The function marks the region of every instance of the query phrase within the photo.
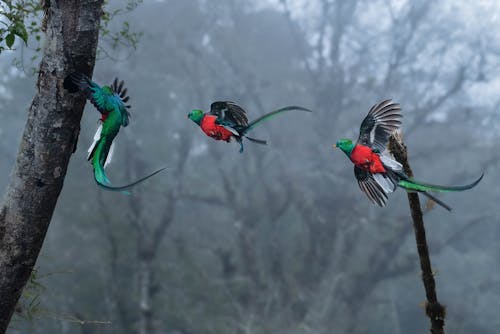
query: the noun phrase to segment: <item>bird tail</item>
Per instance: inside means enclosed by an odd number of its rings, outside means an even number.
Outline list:
[[[245,136],[247,139],[253,142],[264,145],[267,145],[267,141],[266,140],[256,139],[251,137]]]
[[[85,91],[90,87],[91,81],[86,75],[78,72],[74,72],[67,76],[64,81],[63,86],[66,89],[71,93],[75,93],[79,91]]]
[[[414,191],[419,192],[447,210],[451,212],[451,207],[445,203],[429,193],[430,191],[435,192],[453,192],[462,191],[470,189],[474,187],[480,182],[484,175],[483,172],[480,177],[473,182],[469,184],[465,185],[453,186],[444,186],[425,183],[415,180],[410,178],[402,179],[397,184],[408,191]]]
[[[166,167],[161,168],[133,182],[126,185],[120,186],[111,186],[110,182],[105,172],[103,167],[99,163],[98,168],[94,168],[94,177],[97,184],[102,188],[106,190],[113,191],[117,191],[121,192],[125,194],[130,194],[125,190],[127,190],[157,174],[166,169]]]
[[[473,182],[469,184],[465,185],[453,186],[445,186],[425,183],[412,179],[413,178],[401,179],[398,184],[398,185],[406,189],[411,191],[411,190],[419,192],[433,191],[434,192],[451,192],[462,191],[470,189],[477,185],[480,182],[484,175],[483,172],[480,177]]]
[[[421,192],[422,194],[430,199],[447,210],[451,212],[452,208],[445,203],[439,199],[427,192]]]
[[[106,174],[104,167],[108,159],[108,155],[111,146],[112,140],[109,140],[105,137],[101,137],[95,144],[87,159],[92,161],[94,172],[94,178],[97,184],[102,188],[111,191],[119,191],[128,194],[125,190],[126,190],[148,179],[158,173],[164,170],[166,167],[161,168],[146,176],[141,178],[136,181],[123,186],[117,186],[119,187],[112,186],[110,181]]]
[[[296,110],[303,111],[312,112],[311,110],[298,106],[287,106],[274,111],[268,113],[260,117],[249,123],[247,127],[245,127],[241,133],[244,134],[263,122],[268,120],[272,118],[277,115],[287,111]]]

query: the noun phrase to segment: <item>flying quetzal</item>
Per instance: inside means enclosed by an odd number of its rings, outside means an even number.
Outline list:
[[[129,123],[130,114],[128,110],[130,106],[126,104],[130,98],[127,95],[127,89],[123,87],[124,83],[115,79],[112,85],[100,87],[99,85],[89,79],[86,75],[79,73],[73,73],[66,78],[64,82],[64,87],[72,93],[82,91],[101,114],[100,125],[94,137],[94,141],[89,149],[88,159],[92,164],[94,172],[94,177],[97,184],[105,189],[115,191],[123,191],[136,185],[165,169],[164,167],[136,181],[126,185],[117,187],[112,186],[105,172],[104,168],[110,161],[113,149],[113,141],[122,126],[126,127]]]
[[[408,177],[404,172],[401,164],[395,160],[386,148],[390,135],[400,127],[402,115],[400,105],[389,100],[385,100],[373,106],[361,124],[359,137],[355,144],[349,139],[340,139],[334,146],[342,150],[354,164],[354,173],[360,187],[372,202],[382,207],[386,205],[389,194],[396,190],[398,186],[408,191],[418,192],[428,197],[451,212],[450,207],[428,192],[450,192],[467,190],[478,184],[482,178],[483,174],[471,184],[460,186],[444,186],[424,183]]]
[[[188,116],[191,120],[198,124],[204,133],[208,136],[216,140],[223,140],[229,143],[233,137],[240,145],[240,153],[243,152],[243,137],[251,141],[260,144],[266,145],[267,141],[254,138],[247,136],[247,132],[263,122],[277,115],[287,111],[296,110],[311,112],[311,110],[298,106],[288,106],[271,112],[264,115],[249,123],[245,110],[233,102],[227,101],[216,101],[211,104],[210,112],[205,113],[201,110],[196,109],[191,111]]]

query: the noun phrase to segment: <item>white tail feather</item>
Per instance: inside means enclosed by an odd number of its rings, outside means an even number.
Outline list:
[[[88,160],[101,136],[102,128],[102,124],[100,124],[96,131],[95,135],[94,133],[93,141],[91,145],[88,150],[88,153],[87,158]],[[115,148],[114,141],[112,144],[104,165],[104,169],[112,160],[113,155],[114,153],[114,146]]]
[[[116,143],[112,142],[110,149],[105,162],[104,167],[104,168],[111,163],[113,156],[115,148],[115,144]]]
[[[88,159],[89,159],[91,154],[94,149],[97,142],[100,138],[101,133],[102,129],[102,124],[100,124],[93,138],[93,141],[91,145],[88,150],[87,160]]]
[[[394,190],[394,186],[390,179],[388,177],[381,173],[374,173],[373,176],[375,180],[382,188],[386,194],[392,193],[395,189]]]

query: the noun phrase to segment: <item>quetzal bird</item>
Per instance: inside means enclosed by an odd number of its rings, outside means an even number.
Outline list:
[[[79,73],[73,73],[64,79],[64,87],[71,93],[82,91],[101,114],[100,120],[100,124],[94,137],[94,141],[89,149],[89,153],[87,158],[91,163],[93,167],[95,181],[101,187],[107,190],[116,191],[123,191],[136,185],[142,182],[165,169],[161,168],[146,176],[136,181],[126,185],[117,187],[112,185],[105,172],[106,165],[110,162],[113,149],[113,141],[117,135],[121,127],[126,127],[129,123],[130,114],[128,110],[130,106],[126,104],[130,98],[127,95],[127,89],[123,87],[125,82],[115,79],[111,86],[106,85],[101,87],[97,84],[89,79],[86,75]]]
[[[359,136],[356,143],[349,139],[339,139],[334,146],[341,149],[354,164],[354,173],[360,188],[372,202],[382,207],[386,205],[389,194],[396,190],[398,186],[412,192],[418,192],[426,196],[449,211],[451,211],[450,207],[428,192],[451,192],[467,190],[477,185],[482,178],[483,174],[471,184],[459,186],[444,186],[425,183],[409,178],[404,172],[401,164],[395,160],[386,148],[390,135],[400,127],[402,115],[400,105],[389,100],[385,100],[373,106],[361,124]]]
[[[208,136],[216,140],[223,140],[229,143],[233,137],[240,145],[240,153],[243,153],[243,137],[255,143],[266,145],[268,141],[252,138],[246,134],[255,127],[265,121],[275,116],[287,111],[296,110],[311,112],[311,110],[298,106],[288,106],[271,112],[264,115],[249,123],[245,110],[233,102],[227,101],[216,101],[211,104],[210,112],[205,113],[201,110],[197,109],[192,110],[188,115],[190,119],[200,126],[201,130]]]

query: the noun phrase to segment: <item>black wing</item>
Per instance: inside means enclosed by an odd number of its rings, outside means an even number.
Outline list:
[[[372,148],[382,152],[384,151],[391,133],[398,129],[402,123],[401,119],[402,117],[400,105],[389,100],[385,100],[373,106],[363,121],[360,127],[360,132],[358,140],[358,143]]]
[[[127,88],[124,88],[124,82],[123,80],[119,81],[120,80],[116,77],[110,87],[111,87],[112,90],[120,99],[124,108],[120,108],[122,113],[122,124],[125,128],[129,123],[129,119],[131,115],[129,111],[127,110],[131,108],[131,106],[126,102],[128,102],[130,98],[127,94]]]
[[[107,114],[113,109],[109,109],[110,103],[108,103],[110,97],[109,93],[105,91],[96,83],[92,81],[89,77],[82,73],[76,72],[69,74],[65,79],[64,84],[64,88],[68,90],[70,93],[74,93],[78,91],[83,91],[86,97],[96,108],[101,114]]]
[[[114,93],[118,94],[123,103],[127,103],[128,102],[130,98],[127,94],[127,88],[124,88],[124,80],[118,81],[120,79],[116,78],[115,78],[111,86],[112,89]]]
[[[381,186],[374,179],[372,174],[365,170],[354,166],[354,173],[357,180],[360,188],[368,197],[372,202],[382,207],[385,207],[388,197]]]
[[[228,101],[216,101],[211,104],[211,108],[209,114],[217,116],[216,123],[224,126],[228,126],[233,128],[244,127],[248,126],[248,119],[245,110],[236,104],[232,102]]]

